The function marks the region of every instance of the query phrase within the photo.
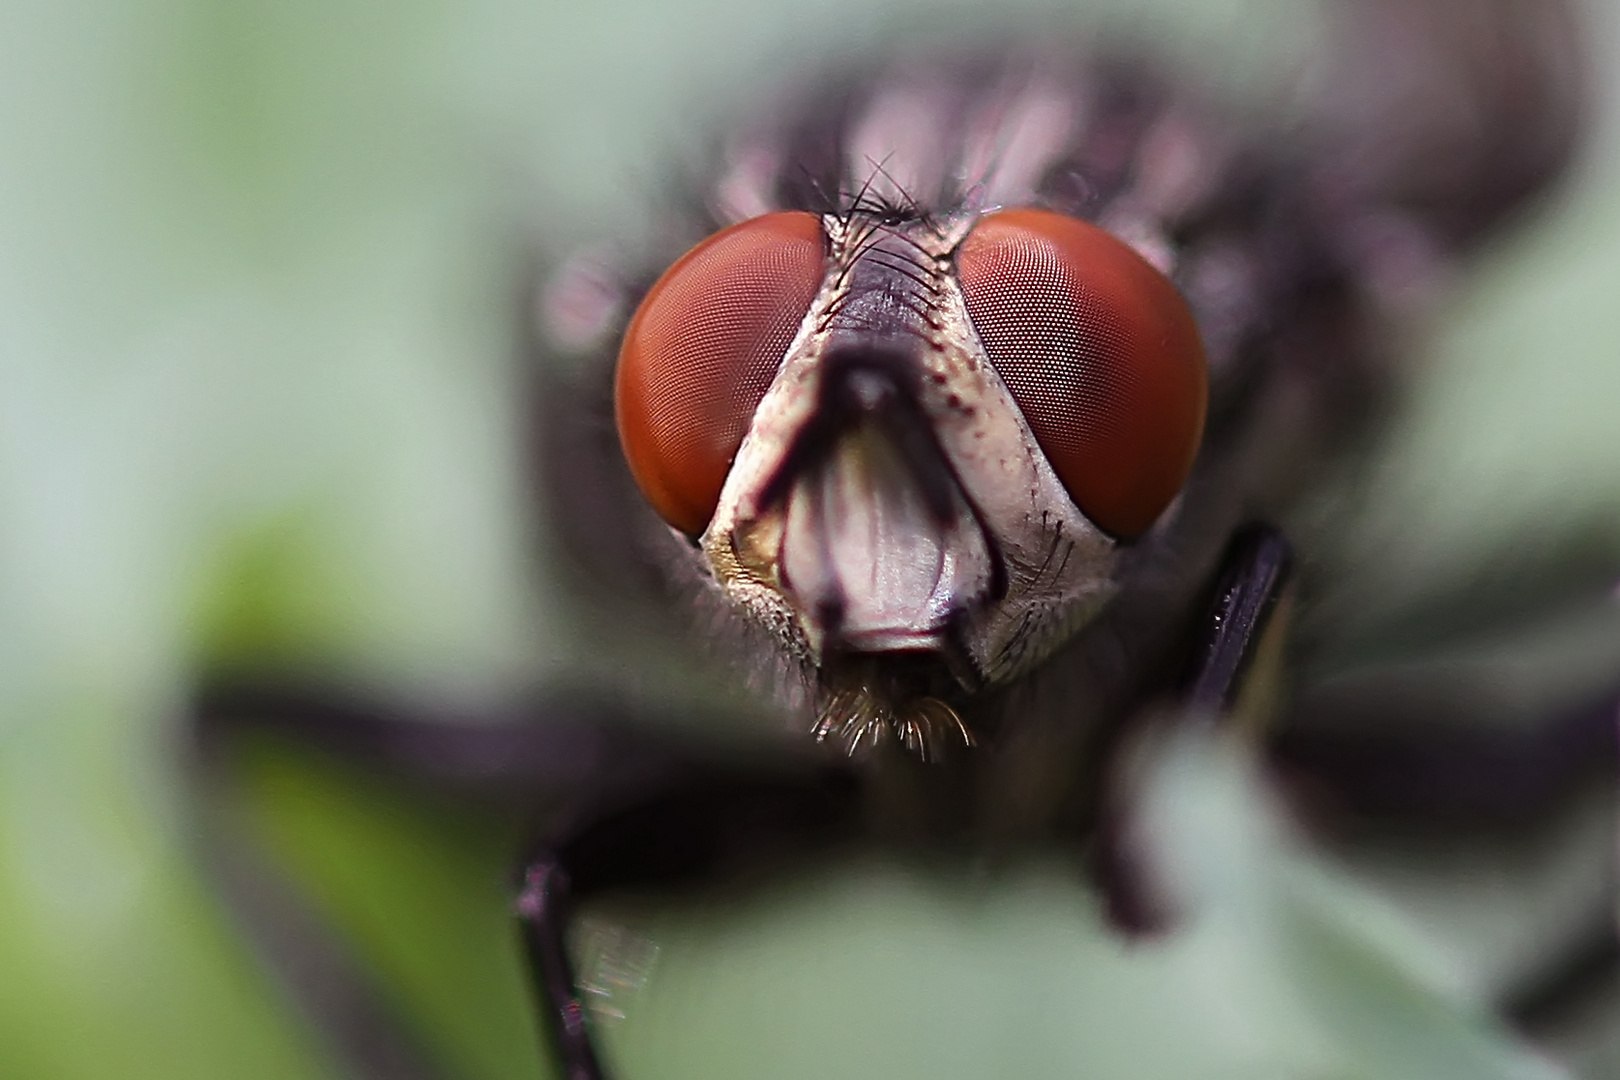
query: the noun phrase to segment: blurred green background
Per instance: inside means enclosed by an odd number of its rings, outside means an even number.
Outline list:
[[[520,497],[517,285],[535,253],[637,232],[660,185],[659,164],[771,69],[919,26],[940,32],[1014,18],[964,3],[740,3],[291,0],[0,0],[0,1077],[304,1078],[342,1075],[323,1043],[257,964],[196,863],[179,709],[195,671],[228,663],[293,664],[416,701],[476,708],[567,673],[580,658],[527,541],[536,514]],[[1377,900],[1273,835],[1228,764],[1208,753],[1168,763],[1193,777],[1163,811],[1181,824],[1208,820],[1231,866],[1191,870],[1217,916],[1171,947],[1132,952],[1102,934],[1066,867],[1035,865],[995,884],[883,865],[853,864],[734,912],[623,911],[614,916],[660,945],[663,991],[611,1035],[626,1064],[687,1075],[760,1075],[758,1060],[792,1062],[768,1075],[1014,1075],[1328,1077],[1552,1075],[1483,1022],[1453,898],[1427,911],[1385,873]],[[1571,190],[1530,229],[1491,252],[1443,315],[1430,369],[1376,471],[1376,491],[1336,556],[1364,627],[1470,582],[1503,551],[1552,550],[1575,532],[1620,536],[1620,143],[1606,108]],[[544,1076],[506,926],[505,879],[517,840],[506,827],[290,752],[254,758],[246,817],[378,972],[448,1077]],[[1244,83],[1287,66],[1317,31],[1310,7],[1281,0],[1143,4],[1172,48]],[[1619,101],[1620,14],[1601,2],[1590,11],[1600,102]],[[1576,1054],[1592,1077],[1617,1060],[1600,1040]]]

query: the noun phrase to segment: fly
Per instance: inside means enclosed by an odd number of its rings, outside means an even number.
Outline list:
[[[548,777],[576,795],[524,871],[519,911],[545,1022],[569,1080],[604,1076],[566,934],[576,905],[602,891],[704,876],[768,851],[823,847],[856,834],[903,846],[993,847],[1033,836],[1080,854],[1124,931],[1162,927],[1166,913],[1116,845],[1119,746],[1154,717],[1218,726],[1263,710],[1295,601],[1298,499],[1362,437],[1402,382],[1388,342],[1414,306],[1414,264],[1436,269],[1463,258],[1561,173],[1578,136],[1570,15],[1559,3],[1340,4],[1347,25],[1391,49],[1345,48],[1307,106],[1270,117],[1221,108],[1213,94],[1136,50],[1041,44],[896,52],[783,101],[737,127],[638,262],[569,264],[547,291],[553,355],[541,417],[548,512],[594,603],[632,605],[760,695],[760,727],[787,728],[780,754],[709,756],[670,739],[550,724]]]
[[[557,454],[573,552],[602,581],[655,579],[677,627],[695,617],[720,664],[769,688],[789,727],[839,749],[835,784],[806,778],[766,785],[704,777],[706,859],[741,844],[728,821],[773,816],[802,844],[854,827],[916,843],[948,839],[993,847],[1019,835],[1067,835],[1083,847],[1120,925],[1143,930],[1163,920],[1154,898],[1109,849],[1113,756],[1132,727],[1168,710],[1196,723],[1229,714],[1245,696],[1254,658],[1287,639],[1295,502],[1388,405],[1401,380],[1387,348],[1413,250],[1439,265],[1461,257],[1559,171],[1575,140],[1560,8],[1344,5],[1349,21],[1395,33],[1411,71],[1374,70],[1372,55],[1334,57],[1342,82],[1286,123],[1223,112],[1206,91],[1137,54],[1037,46],[900,54],[778,106],[734,135],[668,235],[686,240],[623,278],[625,323],[604,322],[591,384],[558,388],[548,428],[559,444],[582,444],[580,395],[616,417],[617,445],[603,440],[588,484],[573,457]],[[560,1051],[579,1077],[600,1075],[587,1030],[571,1023],[574,975],[558,934],[582,873],[642,876],[614,850],[626,821],[610,813],[537,857],[525,893],[527,932]],[[1469,135],[1422,94],[1423,80],[1490,117]],[[662,834],[654,799],[631,811],[642,845]],[[904,825],[892,823],[894,774],[908,775]],[[1376,108],[1380,77],[1395,78],[1408,98]],[[658,797],[685,806],[681,787]]]

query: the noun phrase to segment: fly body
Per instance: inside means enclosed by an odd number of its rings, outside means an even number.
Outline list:
[[[969,758],[984,800],[1058,811],[1121,718],[1174,684],[1222,555],[1245,525],[1290,525],[1296,498],[1386,405],[1402,371],[1391,343],[1432,279],[1559,171],[1574,142],[1573,40],[1560,5],[1340,4],[1347,26],[1375,42],[1326,59],[1314,93],[1266,115],[1222,109],[1208,89],[1140,53],[1087,45],[915,50],[871,61],[747,119],[719,142],[711,174],[691,186],[642,270],[619,268],[617,293],[598,306],[592,375],[555,389],[546,423],[558,479],[550,491],[570,549],[603,580],[648,582],[737,671],[770,685],[798,728],[857,754],[892,742],[926,759]],[[617,442],[586,426],[611,411]],[[579,292],[564,272],[552,300]],[[568,346],[591,345],[575,324]]]
[[[745,712],[758,729],[789,729],[765,749],[690,743],[621,700],[546,699],[518,724],[431,724],[250,686],[201,696],[198,733],[267,724],[483,797],[500,786],[546,823],[524,870],[517,908],[543,1023],[571,1080],[604,1078],[571,929],[577,906],[607,891],[664,887],[855,838],[903,850],[987,855],[1054,847],[1084,863],[1120,930],[1162,929],[1170,912],[1131,849],[1129,738],[1159,721],[1251,729],[1289,707],[1282,679],[1290,610],[1311,603],[1313,546],[1339,519],[1301,503],[1333,464],[1364,445],[1405,378],[1401,330],[1428,307],[1450,270],[1560,176],[1580,134],[1580,67],[1569,7],[1552,0],[1342,0],[1304,88],[1265,107],[1220,103],[1218,74],[1200,80],[1143,50],[1087,40],[903,48],[853,61],[727,126],[653,234],[564,264],[548,288],[537,417],[545,516],[599,626],[653,625],[683,664],[701,656],[753,694]],[[316,1001],[362,1000],[366,979],[280,956]],[[1611,696],[1574,751],[1553,754],[1564,765],[1615,738]],[[1355,732],[1327,745],[1340,778],[1387,757],[1351,753]],[[1521,755],[1496,748],[1455,771],[1495,779]],[[380,1026],[364,1014],[347,1035],[357,1061],[374,1057]],[[1421,749],[1387,767],[1410,789],[1438,757]],[[275,893],[250,883],[234,891],[250,918]],[[1603,909],[1603,945],[1613,957],[1612,898]],[[1321,766],[1308,744],[1291,760]],[[727,1058],[704,1052],[705,1076]]]

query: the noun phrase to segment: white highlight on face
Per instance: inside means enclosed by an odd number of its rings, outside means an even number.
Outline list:
[[[944,148],[953,142],[947,136],[951,117],[948,99],[943,91],[914,83],[903,82],[885,89],[872,101],[864,115],[854,124],[847,151],[848,167],[855,173],[847,178],[852,190],[863,190],[874,199],[902,204],[914,199],[930,202],[938,196],[939,181],[948,166]]]
[[[1015,206],[1032,202],[1043,177],[1070,148],[1086,121],[1084,97],[1076,89],[1045,79],[1037,78],[993,97],[971,115],[968,121],[957,176],[964,189],[978,189],[980,201],[986,206]]]

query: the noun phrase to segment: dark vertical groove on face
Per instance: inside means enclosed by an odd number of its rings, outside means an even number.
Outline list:
[[[781,126],[782,165],[775,184],[777,196],[784,208],[807,210],[816,213],[836,213],[841,209],[844,193],[844,147],[851,114],[857,112],[869,94],[869,88],[852,80],[826,87],[795,114],[785,118]]]
[[[1170,98],[1155,72],[1146,65],[1122,61],[1102,62],[1092,78],[1091,120],[1084,135],[1068,158],[1053,167],[1041,192],[1057,208],[1092,221],[1133,182],[1143,134]]]

